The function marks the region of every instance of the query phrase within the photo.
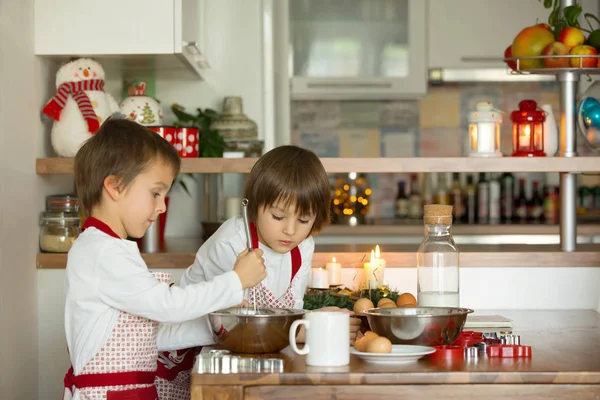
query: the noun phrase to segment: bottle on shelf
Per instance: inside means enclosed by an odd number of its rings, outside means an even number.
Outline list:
[[[450,205],[450,197],[448,191],[446,179],[446,173],[438,173],[438,183],[435,198],[435,203],[443,205]]]
[[[431,173],[426,173],[423,180],[422,201],[422,206],[432,204],[434,203],[435,196],[433,180],[433,177]]]
[[[450,203],[453,207],[453,211],[454,223],[462,222],[465,216],[464,197],[460,182],[460,177],[459,173],[452,173],[452,185],[450,191]]]
[[[544,206],[543,204],[544,212],[544,221],[549,224],[556,224],[558,221],[558,206],[559,202],[558,189],[556,186],[546,186],[544,192]]]
[[[480,223],[485,224],[489,222],[489,183],[486,179],[485,173],[479,173],[479,177],[477,185],[477,222]]]
[[[538,223],[542,221],[543,217],[543,199],[542,195],[540,191],[539,181],[535,180],[537,181],[533,181],[533,190],[531,199],[528,206],[528,217],[530,221]]]
[[[501,219],[501,185],[499,177],[495,174],[491,174],[489,184],[489,205],[488,209],[489,215],[489,224],[496,224],[500,223]]]
[[[398,181],[398,191],[397,196],[395,202],[395,218],[407,218],[408,216],[409,201],[405,191],[405,181]]]
[[[476,223],[477,219],[477,202],[476,187],[474,184],[472,175],[468,174],[466,178],[466,183],[464,200],[465,208],[465,220],[468,224],[472,224]]]
[[[515,218],[517,222],[523,223],[527,221],[527,211],[528,201],[526,196],[525,187],[525,182],[526,182],[525,178],[520,178],[519,181],[517,196],[515,200]]]
[[[414,219],[421,218],[422,212],[422,200],[421,195],[419,189],[419,182],[417,174],[411,174],[411,190],[410,195],[408,201],[408,217]]]
[[[459,294],[459,252],[451,234],[452,218],[452,206],[435,204],[425,206],[424,213],[425,236],[417,251],[417,271],[418,275],[417,288],[417,301],[419,307],[459,307],[460,303]]]
[[[501,177],[501,218],[504,223],[509,223],[514,220],[515,214],[514,206],[515,202],[515,179],[513,174],[509,172],[504,172]]]

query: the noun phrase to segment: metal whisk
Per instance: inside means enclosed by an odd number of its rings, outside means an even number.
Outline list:
[[[245,197],[242,201],[242,214],[245,232],[246,237],[247,247],[249,251],[253,251],[252,241],[247,211],[247,207],[249,202]],[[262,296],[261,297],[261,303],[264,309],[265,299],[264,294],[262,290],[260,290],[259,284],[252,288],[248,289],[247,296],[247,300],[248,304],[246,309],[249,310],[250,306],[250,293],[252,293],[253,300],[252,305],[254,314],[257,315],[257,309],[258,295]]]

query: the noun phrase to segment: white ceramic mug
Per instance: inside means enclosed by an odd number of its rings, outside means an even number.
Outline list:
[[[329,367],[349,365],[349,314],[344,312],[313,311],[306,314],[303,319],[297,320],[292,323],[289,333],[289,337],[290,345],[294,352],[300,355],[307,355],[306,360],[306,365]],[[304,348],[298,349],[296,341],[297,330],[300,325],[304,325],[306,332],[306,338]]]

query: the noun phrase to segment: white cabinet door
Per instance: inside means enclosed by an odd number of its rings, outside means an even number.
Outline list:
[[[426,26],[426,2],[422,0],[288,0],[289,10],[289,56],[292,76],[292,99],[374,99],[411,98],[422,96],[426,91]]]
[[[133,54],[170,54],[174,53],[175,9],[174,4],[182,0],[35,0],[35,55],[98,55]]]
[[[505,65],[501,60],[506,48],[513,40],[521,29],[538,23],[547,22],[550,10],[544,8],[542,3],[537,0],[429,0],[428,15],[428,68],[467,68],[490,67],[504,67]],[[598,0],[581,0],[581,4],[584,12],[590,12],[597,15],[598,9]]]
[[[34,50],[36,55],[65,57],[74,56],[91,56],[101,58],[109,58],[118,65],[120,60],[135,58],[134,68],[139,68],[144,65],[148,68],[172,68],[178,66],[184,66],[199,75],[208,64],[203,54],[201,22],[204,17],[204,0],[35,0]]]

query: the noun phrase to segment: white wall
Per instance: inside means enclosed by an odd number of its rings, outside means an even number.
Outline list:
[[[38,398],[37,292],[38,278],[35,259],[38,248],[38,213],[44,208],[44,196],[54,190],[65,190],[71,185],[62,177],[43,179],[35,174],[35,158],[49,149],[49,138],[40,119],[40,110],[52,91],[54,66],[33,57],[33,0],[0,2],[0,264],[0,324],[1,328],[0,353],[0,399],[31,399]]]
[[[207,36],[205,53],[212,68],[204,72],[205,81],[181,80],[176,72],[169,76],[161,72],[156,84],[156,96],[161,101],[166,123],[174,121],[170,108],[173,103],[179,103],[192,112],[198,107],[204,108],[209,107],[221,112],[224,96],[241,96],[244,103],[244,113],[258,124],[259,138],[264,138],[264,112],[263,87],[262,4],[261,0],[206,0],[206,26],[203,30]],[[201,236],[201,189],[190,180],[190,191],[194,193],[191,198],[177,188],[173,189],[170,206],[171,210],[185,210],[185,212],[170,212],[166,236]]]

